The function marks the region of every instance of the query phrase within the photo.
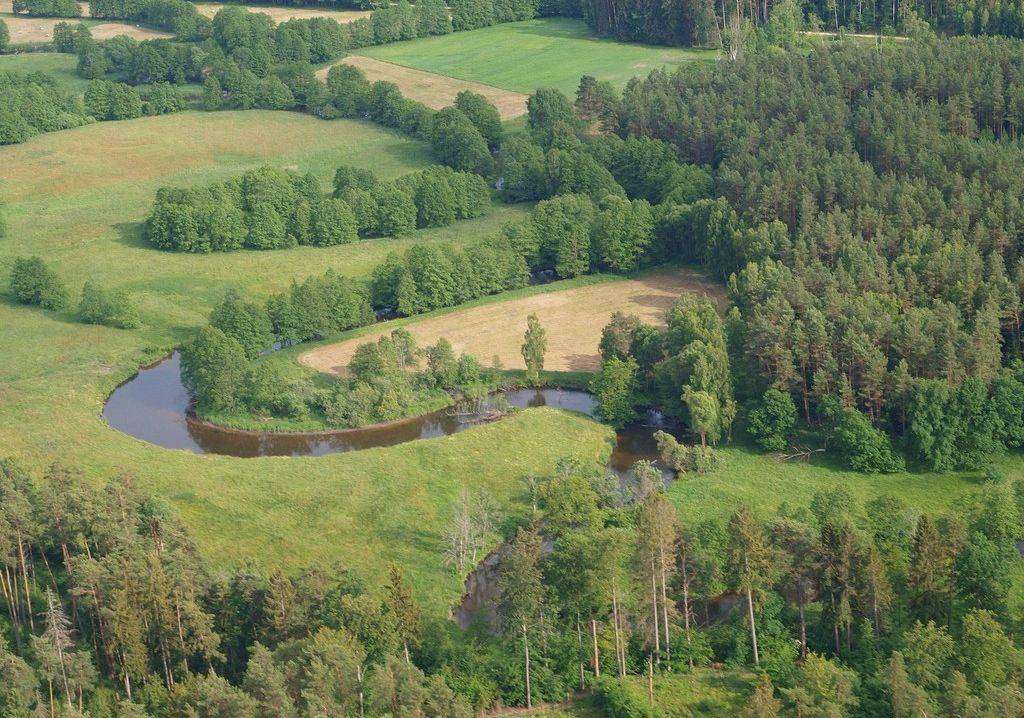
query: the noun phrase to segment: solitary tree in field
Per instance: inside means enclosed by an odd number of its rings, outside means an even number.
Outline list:
[[[527,377],[529,381],[536,382],[539,378],[539,373],[543,370],[545,353],[547,348],[546,331],[540,326],[539,319],[535,313],[528,316],[528,327],[524,335],[524,342],[521,348],[521,352],[527,369]]]

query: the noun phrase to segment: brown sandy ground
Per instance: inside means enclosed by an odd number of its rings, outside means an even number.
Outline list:
[[[341,62],[361,68],[370,81],[384,80],[395,83],[406,97],[420,102],[434,109],[440,109],[452,105],[458,92],[468,90],[481,94],[497,107],[502,118],[507,120],[525,114],[528,95],[479,83],[457,79],[438,74],[410,68],[364,56],[353,55],[344,58]],[[317,75],[325,78],[330,68],[323,68]]]
[[[335,10],[312,7],[285,7],[254,5],[245,5],[248,10],[269,15],[275,24],[292,19],[306,19],[314,17],[326,17],[334,19],[340,23],[347,23],[363,17],[369,17],[372,11],[342,10]],[[211,18],[225,5],[221,3],[196,3],[197,8],[201,14]]]
[[[611,281],[555,292],[545,293],[458,310],[405,325],[420,346],[432,344],[440,337],[447,338],[456,353],[470,353],[488,366],[496,355],[505,368],[525,368],[520,352],[528,315],[535,313],[546,330],[548,344],[544,368],[557,371],[595,371],[601,365],[598,347],[602,330],[616,310],[635,314],[646,322],[660,324],[666,311],[678,296],[687,292],[710,296],[722,302],[722,288],[700,273],[687,269],[666,269],[646,274],[639,278]],[[300,356],[299,362],[322,372],[337,373],[344,371],[356,348],[389,332],[392,328],[385,325],[382,329],[341,342],[316,348]]]
[[[0,0],[0,17],[8,26],[11,44],[46,42],[52,41],[53,29],[60,21],[75,24],[88,19],[88,3],[80,3],[84,12],[82,18],[59,18],[31,17],[13,14],[12,0]],[[171,33],[121,22],[102,22],[88,25],[92,36],[97,40],[106,40],[118,35],[127,35],[139,40],[173,37]]]

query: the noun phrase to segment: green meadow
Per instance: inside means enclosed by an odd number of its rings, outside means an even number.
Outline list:
[[[529,94],[541,86],[555,87],[571,96],[575,93],[582,75],[590,75],[621,87],[633,77],[646,75],[653,70],[696,60],[712,60],[717,54],[713,51],[642,45],[592,37],[584,22],[566,18],[546,18],[497,25],[481,29],[360,49],[358,53],[404,66]]]

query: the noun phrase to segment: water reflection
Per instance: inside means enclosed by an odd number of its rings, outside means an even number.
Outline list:
[[[487,405],[473,411],[453,412],[447,409],[383,426],[331,432],[299,433],[271,433],[236,431],[199,421],[188,415],[189,397],[181,381],[179,353],[175,351],[171,356],[152,366],[141,369],[138,374],[115,390],[104,407],[103,416],[110,426],[142,440],[168,448],[247,458],[265,456],[319,456],[332,453],[390,446],[416,440],[454,434],[478,424],[486,413]],[[596,400],[588,392],[554,389],[521,389],[502,393],[509,406],[521,408],[545,406],[575,411],[591,416],[596,416]],[[608,465],[618,473],[625,473],[638,459],[653,459],[657,453],[653,433],[659,422],[649,421],[618,431],[617,445]]]

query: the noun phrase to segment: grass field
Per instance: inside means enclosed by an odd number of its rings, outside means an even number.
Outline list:
[[[23,54],[0,55],[0,72],[8,71],[25,74],[36,72],[41,72],[54,78],[59,86],[68,94],[83,94],[90,80],[82,78],[76,73],[77,57],[71,54],[53,53],[21,53]]]
[[[527,95],[522,93],[415,69],[360,55],[352,55],[343,58],[340,62],[360,68],[371,81],[383,80],[395,83],[405,96],[435,109],[440,109],[453,104],[458,93],[467,90],[483,95],[498,109],[502,119],[509,119],[526,114]],[[329,71],[329,65],[318,72],[318,77],[325,78]]]
[[[608,430],[592,421],[551,411],[529,411],[502,424],[396,448],[317,458],[236,459],[161,449],[110,429],[99,416],[106,395],[141,364],[159,356],[188,336],[229,286],[261,298],[297,279],[332,268],[362,277],[388,251],[419,241],[469,241],[526,212],[519,207],[496,207],[489,217],[396,240],[376,240],[327,249],[304,248],[198,256],[156,251],[139,241],[138,226],[158,186],[213,181],[265,162],[315,173],[325,184],[339,161],[370,167],[381,177],[391,177],[425,166],[430,161],[423,145],[373,125],[352,121],[323,122],[294,112],[192,113],[91,126],[37,137],[24,144],[0,148],[0,190],[11,231],[0,244],[0,278],[16,255],[40,254],[77,290],[86,279],[130,289],[141,305],[145,326],[133,332],[80,324],[61,315],[14,305],[0,294],[0,455],[19,455],[40,468],[57,459],[82,469],[88,481],[130,472],[141,486],[170,501],[187,521],[204,553],[218,567],[250,555],[263,565],[296,569],[312,562],[341,561],[374,579],[391,559],[406,565],[421,597],[440,613],[459,592],[459,581],[441,569],[439,541],[450,501],[464,484],[504,501],[519,490],[521,476],[549,470],[568,449],[550,436],[566,437],[580,455],[595,459],[608,449]]]
[[[333,19],[340,23],[347,23],[363,17],[369,17],[372,11],[327,9],[312,7],[290,7],[255,5],[241,5],[247,10],[269,15],[275,24],[292,19],[306,19],[314,17],[325,17]],[[201,14],[211,18],[215,15],[217,11],[227,5],[223,3],[195,3],[196,7]]]
[[[721,297],[721,288],[697,272],[686,269],[671,269],[647,273],[635,279],[606,281],[572,282],[562,291],[534,291],[506,301],[484,303],[405,324],[420,346],[434,344],[441,336],[449,341],[456,353],[470,353],[488,366],[496,355],[505,368],[525,369],[520,351],[528,316],[535,313],[546,330],[548,347],[545,357],[545,369],[555,371],[594,371],[601,365],[598,347],[602,330],[616,310],[634,314],[651,323],[661,323],[664,313],[680,294],[691,292]],[[376,330],[339,342],[318,347],[301,355],[299,362],[323,372],[343,373],[358,346],[388,333],[394,328],[389,323]]]
[[[128,35],[138,40],[173,37],[170,33],[129,23],[93,20],[88,17],[88,3],[80,3],[83,9],[83,18],[63,18],[31,17],[13,13],[12,0],[0,0],[0,18],[7,24],[12,45],[46,42],[52,41],[53,28],[60,22],[87,25],[95,40],[104,40],[119,35]]]
[[[714,51],[648,46],[593,38],[583,21],[563,18],[545,18],[521,22],[501,24],[481,29],[360,49],[361,54],[407,67],[529,94],[542,85],[555,87],[570,95],[574,94],[582,75],[589,75],[622,86],[632,77],[645,75],[655,69],[695,60],[709,60],[715,57]]]

